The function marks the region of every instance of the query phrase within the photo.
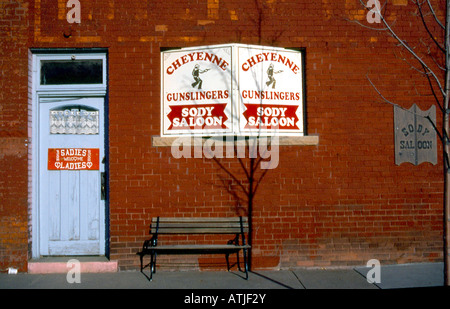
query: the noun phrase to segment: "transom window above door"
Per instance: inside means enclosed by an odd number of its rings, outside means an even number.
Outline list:
[[[103,84],[103,68],[102,59],[92,59],[76,60],[76,55],[74,60],[45,60],[41,61],[40,72],[40,85],[55,85],[78,84]]]
[[[77,50],[67,50],[67,53],[46,54],[44,50],[33,50],[36,54],[33,66],[36,70],[35,79],[36,91],[74,91],[81,90],[85,91],[96,90],[105,90],[107,82],[107,58],[106,53],[101,52],[84,53]]]

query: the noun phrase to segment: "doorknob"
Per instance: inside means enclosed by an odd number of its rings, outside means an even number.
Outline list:
[[[106,174],[105,172],[101,172],[101,200],[106,200]]]

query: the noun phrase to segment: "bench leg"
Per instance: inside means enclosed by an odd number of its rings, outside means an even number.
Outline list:
[[[242,271],[240,264],[239,251],[235,254],[237,254],[237,262],[238,270],[241,271]]]
[[[247,253],[247,249],[243,249],[244,268],[244,271],[241,268],[240,264],[239,251],[235,254],[237,254],[237,260],[238,270],[242,272],[244,272],[245,272],[246,276],[246,281],[248,278],[248,270]]]
[[[142,253],[138,254],[140,255],[140,271],[143,272],[143,260],[144,254]]]
[[[245,279],[248,280],[248,268],[247,253],[247,249],[243,249],[244,263],[244,265],[246,277]]]
[[[236,252],[237,258],[237,262],[238,270],[242,272],[241,265],[240,267],[239,251]],[[227,270],[230,271],[229,254],[230,253],[226,253],[225,255],[227,264]]]
[[[150,282],[152,279],[153,273],[157,272],[156,271],[156,259],[157,253],[155,252],[151,254],[150,267]]]

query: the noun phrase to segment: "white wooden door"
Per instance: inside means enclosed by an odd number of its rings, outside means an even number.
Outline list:
[[[105,202],[102,193],[102,178],[105,172],[104,161],[105,154],[104,139],[104,97],[85,97],[83,98],[39,98],[39,217],[40,239],[40,255],[44,256],[53,255],[103,255],[105,251]]]

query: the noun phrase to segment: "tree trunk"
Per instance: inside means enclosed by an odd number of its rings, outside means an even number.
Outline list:
[[[254,165],[255,159],[251,157],[250,162],[249,180],[248,201],[248,222],[249,226],[248,237],[248,243],[251,247],[253,243],[253,212],[254,182],[254,175],[255,169]],[[248,265],[250,272],[252,269],[252,246],[248,251]]]
[[[450,82],[450,6],[450,0],[447,0],[446,7],[445,37],[445,52],[445,95],[444,102],[443,125],[443,137],[444,151],[443,155],[444,175],[444,198],[443,217],[444,229],[443,233],[444,249],[444,285],[449,286],[448,267],[450,261],[449,250],[448,252],[449,247],[448,242],[450,237],[448,223],[449,223],[450,199],[450,178],[449,159],[448,155],[450,152],[450,146],[448,136],[450,131],[449,120],[449,110],[450,88],[449,90]]]

